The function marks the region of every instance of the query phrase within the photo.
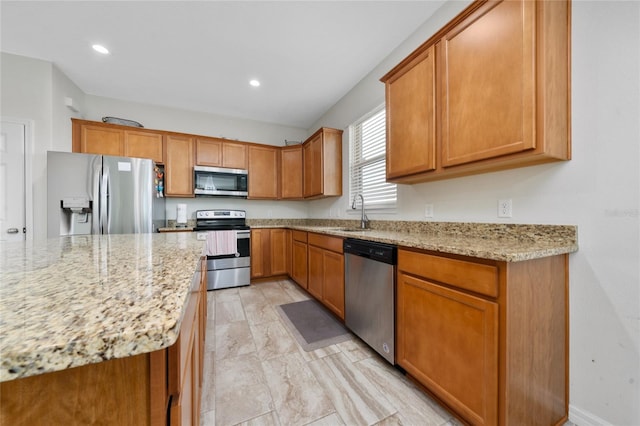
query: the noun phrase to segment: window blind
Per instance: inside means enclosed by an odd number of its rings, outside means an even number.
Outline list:
[[[396,184],[386,183],[386,112],[383,105],[350,126],[350,203],[357,194],[363,194],[366,208],[381,209],[390,209],[396,207]],[[357,206],[360,207],[360,198],[358,197]]]

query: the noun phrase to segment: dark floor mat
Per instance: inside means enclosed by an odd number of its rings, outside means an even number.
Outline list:
[[[277,310],[296,339],[305,351],[310,351],[351,339],[353,335],[322,306],[313,299],[291,303],[277,306]]]

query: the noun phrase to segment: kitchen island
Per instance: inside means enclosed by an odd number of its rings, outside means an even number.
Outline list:
[[[64,237],[35,242],[4,243],[0,244],[0,343],[2,395],[0,412],[3,425],[22,401],[34,397],[42,407],[46,401],[59,397],[75,410],[76,422],[92,423],[100,409],[90,406],[91,415],[81,411],[80,405],[102,404],[107,412],[127,411],[114,401],[100,402],[112,396],[107,389],[112,385],[138,405],[145,404],[141,417],[126,417],[131,421],[143,418],[150,424],[155,414],[165,419],[170,394],[178,395],[184,369],[179,358],[176,362],[181,365],[174,371],[166,366],[188,346],[192,349],[196,339],[189,337],[184,345],[179,344],[186,327],[188,332],[203,336],[203,328],[196,326],[203,313],[199,274],[194,275],[200,264],[204,244],[192,233],[169,233],[165,234],[99,235]],[[20,398],[15,395],[27,381],[29,390]],[[91,399],[94,385],[104,393]],[[45,382],[51,389],[32,389]],[[54,395],[57,390],[68,390],[68,395]],[[48,422],[56,425],[58,418],[50,416]],[[162,389],[163,381],[175,389]],[[68,385],[56,389],[56,382]],[[155,374],[156,369],[165,379]],[[158,396],[156,386],[162,395]]]

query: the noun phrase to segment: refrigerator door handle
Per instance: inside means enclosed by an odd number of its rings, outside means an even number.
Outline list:
[[[93,159],[92,172],[93,170],[93,177],[92,181],[93,185],[92,192],[93,207],[92,216],[92,234],[101,234],[101,204],[102,200],[101,193],[102,160],[102,156],[98,156]]]
[[[109,205],[109,170],[108,166],[103,166],[102,175],[101,193],[100,212],[101,233],[106,234],[110,234]]]

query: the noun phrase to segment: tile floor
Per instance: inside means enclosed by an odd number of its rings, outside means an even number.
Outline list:
[[[201,425],[331,425],[460,425],[451,415],[428,397],[357,338],[311,352],[305,352],[290,334],[275,309],[277,305],[308,299],[308,295],[288,279],[257,284],[246,287],[208,292],[208,310],[201,420]]]

